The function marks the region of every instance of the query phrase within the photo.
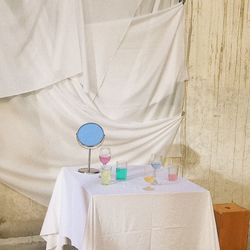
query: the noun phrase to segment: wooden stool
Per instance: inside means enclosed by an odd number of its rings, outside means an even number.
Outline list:
[[[233,203],[227,203],[225,204],[216,204],[213,206],[214,208],[216,222],[219,240],[221,250],[247,250],[248,229],[249,225],[249,212],[245,209]]]

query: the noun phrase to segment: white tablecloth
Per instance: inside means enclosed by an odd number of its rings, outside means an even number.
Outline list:
[[[143,166],[130,166],[128,170],[128,181],[119,182],[106,186],[100,184],[100,178],[96,175],[79,174],[76,167],[63,168],[58,176],[41,232],[42,237],[47,241],[47,249],[62,249],[63,244],[69,243],[81,250],[218,250],[219,246],[210,193],[196,184],[184,179],[180,179],[175,183],[171,183],[164,180],[164,171],[159,172],[161,185],[154,185],[155,191],[146,191],[142,189],[147,185],[143,179]]]

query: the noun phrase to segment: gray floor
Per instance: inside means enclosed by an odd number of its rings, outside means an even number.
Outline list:
[[[46,245],[44,240],[39,236],[30,236],[26,237],[18,237],[14,238],[0,239],[0,250],[44,250],[46,249]]]
[[[39,236],[31,236],[27,237],[10,238],[6,239],[0,239],[0,250],[44,250],[46,249],[46,245],[44,240]],[[66,246],[62,249],[65,250],[78,250],[75,248],[70,246]],[[250,237],[248,240],[248,250],[250,250]]]
[[[46,248],[46,244],[44,240],[39,236],[30,236],[26,237],[20,237],[14,238],[0,239],[0,250],[45,250]],[[63,250],[77,250],[76,248],[69,246],[65,246],[64,245]]]

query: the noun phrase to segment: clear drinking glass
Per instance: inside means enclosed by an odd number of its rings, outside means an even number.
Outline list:
[[[162,156],[158,154],[152,154],[150,158],[150,162],[149,162],[151,166],[154,170],[155,184],[157,184],[157,172],[162,166]]]

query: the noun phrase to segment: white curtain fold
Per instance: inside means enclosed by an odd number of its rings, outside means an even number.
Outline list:
[[[10,1],[0,1],[0,30],[1,34],[0,45],[0,97],[12,96],[40,89],[59,81],[82,72],[81,63],[81,57],[79,53],[79,33],[77,29],[77,18],[78,14],[77,5],[77,1],[60,0],[46,1],[42,0],[30,1]]]
[[[0,29],[9,29],[16,30],[16,35],[9,30],[6,37],[0,41],[0,96],[5,98],[0,99],[0,180],[20,192],[45,205],[48,204],[56,176],[62,166],[79,165],[86,166],[88,152],[79,146],[75,138],[76,131],[84,122],[96,122],[103,126],[106,136],[104,144],[112,149],[112,163],[120,159],[126,159],[131,164],[142,164],[148,162],[151,152],[167,151],[174,139],[182,119],[182,105],[184,93],[183,81],[187,78],[184,60],[184,42],[183,5],[169,0],[160,1],[140,0],[130,0],[125,2],[121,0],[83,0],[61,1],[53,0],[51,1],[23,1],[17,2],[1,1],[0,12],[5,12],[2,17],[5,21],[0,24]],[[92,166],[99,167],[98,150],[93,150]],[[15,44],[14,39],[21,41]]]
[[[91,26],[94,48],[96,52],[95,61],[98,68],[103,69],[107,68],[106,72],[104,76],[97,70],[96,75],[102,75],[97,80],[97,93],[94,99],[97,104],[103,113],[112,119],[121,119],[146,120],[145,113],[153,113],[152,119],[179,114],[181,112],[183,96],[183,87],[182,83],[186,78],[186,72],[184,64],[183,19],[183,8],[181,3],[172,7],[156,13],[134,18],[131,22],[127,31],[118,49],[109,62],[103,62],[102,58],[108,58],[102,55],[106,52],[105,48],[110,44],[109,40],[115,40],[113,33],[114,30],[128,21],[116,21],[112,23],[104,23]],[[165,110],[171,107],[171,113]],[[107,35],[106,30],[112,31]]]

